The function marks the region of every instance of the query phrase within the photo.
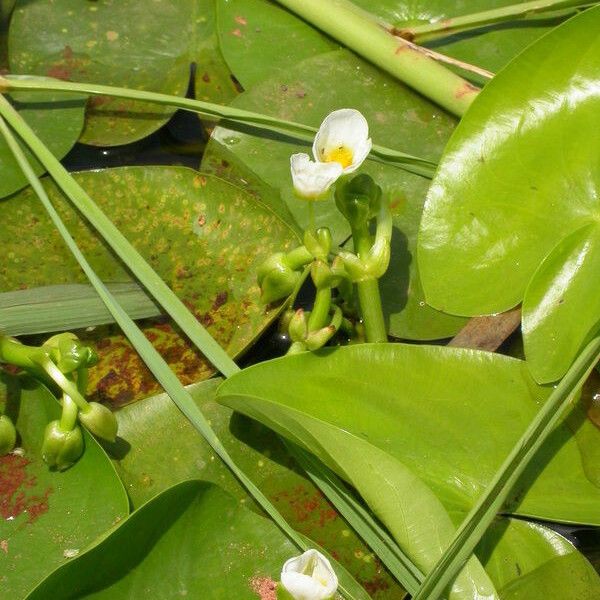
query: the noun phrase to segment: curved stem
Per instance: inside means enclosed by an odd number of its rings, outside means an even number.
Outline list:
[[[66,394],[63,394],[62,403],[62,411],[60,421],[60,429],[66,433],[73,430],[77,421],[78,414],[79,410],[77,405],[71,397]]]
[[[70,396],[77,406],[83,413],[89,410],[89,404],[80,393],[75,383],[67,378],[54,363],[54,362],[47,357],[38,361],[37,362],[52,379],[61,389],[66,395]]]

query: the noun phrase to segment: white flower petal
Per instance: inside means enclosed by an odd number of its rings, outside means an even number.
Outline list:
[[[324,195],[332,184],[339,178],[343,171],[342,167],[338,162],[323,163],[311,161],[307,154],[300,153],[292,155],[290,159],[290,163],[293,186],[297,194],[302,197],[308,199],[316,199]]]
[[[300,556],[290,559],[284,564],[281,575],[281,584],[292,596],[296,600],[325,600],[333,597],[338,587],[337,577],[328,559],[312,548]]]
[[[363,115],[355,109],[340,109],[329,114],[322,123],[315,137],[313,145],[313,154],[317,162],[327,162],[339,160],[343,167],[344,174],[351,173],[358,169],[369,153],[372,145],[369,135],[368,123]]]

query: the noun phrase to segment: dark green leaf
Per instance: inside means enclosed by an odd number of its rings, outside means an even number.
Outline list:
[[[71,0],[18,0],[9,30],[9,57],[11,70],[16,73],[43,75],[74,81],[108,84],[184,96],[188,86],[194,29],[195,0],[164,0],[150,3],[137,0],[117,3],[107,0],[74,4]],[[93,97],[89,102],[85,129],[82,138],[85,143],[97,145],[118,145],[141,139],[159,128],[174,113],[173,109],[120,99]]]
[[[51,472],[41,458],[41,449],[46,423],[60,416],[60,408],[53,396],[45,389],[32,381],[9,376],[0,372],[0,403],[15,421],[20,438],[18,442],[23,449],[23,454],[11,454],[0,458],[0,548],[2,552],[2,572],[0,579],[3,596],[16,599],[24,597],[27,592],[52,570],[84,550],[96,538],[128,514],[129,506],[125,491],[109,459],[93,438],[85,432],[85,451],[83,457],[69,470],[62,472]]]

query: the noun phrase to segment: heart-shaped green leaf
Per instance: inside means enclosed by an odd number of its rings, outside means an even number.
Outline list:
[[[339,46],[305,22],[276,4],[262,0],[217,0],[218,27],[220,47],[227,63],[238,80],[246,90],[267,77],[271,77],[276,73],[284,73],[306,58],[334,50]]]
[[[438,308],[452,313],[470,315],[503,311],[519,303],[533,274],[543,259],[562,238],[586,224],[597,220],[599,179],[598,156],[600,149],[600,97],[597,92],[597,76],[600,65],[600,9],[594,8],[584,12],[542,38],[506,67],[479,95],[451,138],[426,201],[419,237],[419,266],[427,300]]]
[[[299,242],[293,232],[272,213],[247,193],[217,178],[179,167],[125,167],[103,171],[76,173],[75,177],[151,265],[172,288],[231,355],[240,354],[278,314],[276,309],[267,310],[260,302],[256,276],[256,267],[274,252],[287,250]],[[0,267],[0,292],[44,285],[85,282],[85,278],[33,193],[27,190],[2,204],[3,227],[0,231],[0,239],[7,258]],[[126,339],[114,329],[103,328],[80,336],[94,342],[100,356],[100,364],[90,371],[90,393],[96,393],[101,399],[121,404],[155,393],[160,389]],[[99,276],[106,282],[131,281],[127,268],[111,254],[51,183],[47,181],[45,186],[62,217]],[[166,320],[146,324],[144,331],[186,384],[208,377],[212,369],[184,336]]]
[[[344,107],[356,107],[367,117],[374,143],[405,149],[432,159],[439,155],[453,127],[453,119],[398,82],[346,51],[339,51],[310,58],[257,85],[237,98],[232,105],[318,126],[330,111]],[[400,337],[423,339],[433,339],[452,336],[463,324],[464,320],[439,313],[425,304],[421,290],[414,255],[418,225],[423,200],[429,181],[396,168],[369,160],[361,169],[373,176],[391,202],[395,225],[390,269],[382,283],[384,309],[391,334]],[[289,161],[291,153],[311,151],[309,146],[284,140],[245,134],[218,127],[208,145],[202,164],[218,164],[224,151],[223,146],[267,185],[278,191],[299,226],[306,227],[309,221],[307,203],[296,198],[291,182]],[[348,225],[330,199],[315,203],[316,224],[330,227],[335,239],[340,243],[349,233]]]
[[[600,227],[597,223],[587,225],[567,236],[551,251],[535,273],[526,290],[523,305],[523,337],[525,351],[532,374],[539,382],[552,382],[562,377],[583,346],[597,330],[600,323],[600,296],[595,293],[594,284],[600,269]]]
[[[278,437],[262,425],[215,402],[214,398],[219,379],[212,379],[187,387],[234,461],[269,498],[294,529],[335,553],[336,558],[379,600],[392,600],[402,596],[403,590],[385,570],[367,546],[362,543],[319,491],[298,469]],[[199,476],[218,485],[253,508],[255,504],[224,465],[188,422],[166,394],[161,394],[127,406],[117,412],[121,442],[114,448],[115,464],[135,508],[173,484]]]
[[[11,70],[16,73],[43,75],[74,81],[106,84],[184,96],[188,86],[194,37],[195,0],[165,0],[150,3],[138,0],[115,3],[109,0],[81,3],[76,7],[71,0],[19,0],[12,16],[9,33],[9,57]],[[159,128],[173,113],[174,109],[133,101],[96,96],[90,99],[82,142],[95,145],[118,145],[141,139]]]
[[[63,472],[51,472],[42,460],[41,452],[44,430],[48,422],[60,417],[60,407],[47,389],[30,380],[10,376],[0,372],[0,404],[16,424],[23,453],[15,453],[0,457],[0,543],[2,566],[2,595],[12,598],[23,598],[29,590],[54,569],[82,551],[95,539],[128,514],[129,504],[125,491],[109,459],[94,439],[85,432],[85,451],[82,457],[73,467]]]
[[[225,381],[218,394],[230,406],[245,413],[259,411],[261,415],[294,413],[296,421],[316,419],[356,435],[387,452],[411,469],[430,486],[448,510],[466,512],[481,493],[549,393],[548,389],[535,385],[524,362],[495,354],[450,348],[391,344],[372,345],[368,344],[274,360],[251,367]],[[548,439],[534,464],[526,472],[505,512],[558,521],[600,524],[600,488],[587,477],[578,445],[568,428],[562,424]],[[587,443],[598,444],[600,432],[596,431]],[[568,423],[571,429],[582,424],[579,416]]]
[[[53,154],[59,159],[64,157],[74,145],[79,137],[83,128],[85,107],[85,98],[80,95],[51,92],[20,92],[7,95],[21,115]],[[0,198],[7,196],[26,186],[27,181],[7,144],[2,136],[0,140]],[[38,175],[43,173],[44,169],[29,151],[25,149],[27,157]]]
[[[99,544],[52,574],[29,595],[30,600],[52,598],[57,600],[75,597],[120,600],[149,594],[157,599],[184,596],[213,598],[217,600],[275,598],[275,589],[284,561],[300,553],[272,522],[246,509],[215,485],[192,480],[171,487],[143,506]],[[341,584],[347,587],[357,600],[366,600],[369,596],[338,566],[336,570]]]

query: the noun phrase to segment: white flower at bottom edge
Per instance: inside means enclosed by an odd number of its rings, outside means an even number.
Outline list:
[[[307,199],[314,200],[324,196],[331,185],[339,178],[343,171],[342,166],[336,162],[324,163],[311,161],[307,154],[302,153],[298,154],[293,154],[290,159],[290,163],[293,186],[297,194],[301,197]]]
[[[357,109],[340,109],[330,113],[323,121],[315,137],[313,145],[313,154],[316,161],[324,163],[339,163],[343,169],[343,174],[348,174],[357,170],[364,161],[372,149],[372,142],[369,137],[369,128],[367,120]]]
[[[281,584],[295,600],[325,600],[333,597],[338,587],[338,579],[328,559],[316,550],[312,549],[305,552],[300,556],[289,559],[284,565],[281,574]]]

